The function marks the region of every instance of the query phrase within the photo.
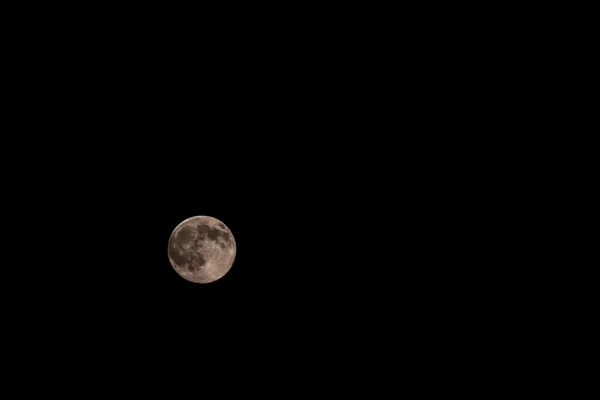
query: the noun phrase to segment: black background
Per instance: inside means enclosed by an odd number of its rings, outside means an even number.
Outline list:
[[[506,195],[497,179],[502,172],[493,166],[504,125],[504,97],[498,96],[493,104],[484,100],[487,62],[478,55],[479,69],[464,61],[469,55],[441,33],[403,24],[401,46],[388,31],[396,25],[373,24],[367,41],[364,26],[348,21],[353,29],[309,29],[301,25],[282,36],[286,20],[269,28],[255,23],[232,30],[189,22],[166,27],[138,16],[86,30],[90,18],[63,25],[51,22],[49,30],[12,32],[27,45],[16,45],[11,81],[16,87],[7,112],[15,117],[12,134],[16,140],[3,151],[20,154],[6,178],[16,187],[6,192],[24,211],[6,213],[18,220],[19,232],[7,243],[15,247],[15,278],[3,280],[11,332],[46,369],[57,359],[66,359],[71,366],[108,363],[117,381],[131,379],[129,367],[143,371],[142,376],[178,377],[191,370],[233,371],[249,376],[261,359],[273,367],[309,360],[317,378],[326,375],[327,363],[399,353],[427,362],[427,355],[457,350],[453,343],[485,337],[496,302],[489,300],[501,277],[502,254],[494,248],[524,246],[513,239],[489,240],[486,234],[511,218],[508,207],[521,199]],[[167,260],[167,240],[177,224],[194,215],[210,215],[223,221],[236,237],[237,255],[231,271],[220,280],[204,286],[187,282],[176,274]],[[432,50],[433,45],[451,50],[444,53]],[[463,76],[469,76],[473,86],[465,86]]]

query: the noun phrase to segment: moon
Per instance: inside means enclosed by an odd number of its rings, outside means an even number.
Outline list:
[[[168,246],[168,255],[171,265],[181,277],[191,282],[203,284],[213,282],[223,277],[230,269],[235,259],[236,253],[236,243],[232,233],[226,225],[218,219],[208,216],[194,216],[183,221],[175,227],[169,239]]]

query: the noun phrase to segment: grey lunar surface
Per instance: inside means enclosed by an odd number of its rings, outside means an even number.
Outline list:
[[[223,277],[230,269],[233,264],[236,253],[236,243],[232,233],[226,225],[217,219],[209,216],[196,216],[187,219],[180,223],[171,234],[168,245],[168,256],[171,264],[177,273],[186,280],[197,283],[207,283],[215,281]]]

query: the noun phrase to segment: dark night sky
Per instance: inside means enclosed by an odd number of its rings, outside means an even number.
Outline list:
[[[440,343],[435,334],[475,315],[482,296],[494,286],[483,265],[497,265],[498,253],[488,252],[482,226],[503,217],[502,210],[488,208],[487,203],[503,194],[485,185],[495,174],[480,167],[495,154],[483,142],[475,154],[469,150],[473,140],[449,134],[448,125],[465,132],[479,130],[482,111],[471,108],[464,119],[454,108],[464,90],[441,81],[433,69],[437,62],[414,56],[400,66],[392,63],[395,54],[384,41],[360,42],[361,34],[346,42],[316,38],[309,47],[306,35],[282,38],[271,31],[255,37],[235,36],[228,47],[202,42],[202,52],[182,41],[161,41],[161,32],[142,42],[137,31],[113,38],[65,34],[55,42],[40,34],[29,39],[40,51],[28,51],[34,59],[16,58],[23,65],[14,65],[22,77],[11,104],[19,121],[17,137],[29,142],[9,149],[24,149],[16,174],[9,175],[18,189],[9,191],[26,210],[18,216],[23,233],[13,240],[18,260],[14,278],[3,280],[7,316],[14,318],[12,333],[20,340],[36,343],[30,351],[48,361],[63,356],[86,365],[92,359],[155,365],[150,359],[164,357],[174,361],[157,367],[162,373],[182,374],[173,366],[187,358],[191,366],[200,358],[254,360],[272,356],[275,365],[301,359],[322,360],[324,352],[338,360],[390,351],[386,346]],[[210,215],[225,222],[236,238],[237,256],[231,271],[219,281],[204,286],[187,282],[174,272],[167,258],[167,239],[178,222],[195,215]],[[48,238],[42,241],[30,228],[34,226]],[[444,96],[433,95],[442,82]],[[45,133],[32,140],[31,132]]]

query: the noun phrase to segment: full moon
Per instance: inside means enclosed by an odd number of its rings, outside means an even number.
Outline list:
[[[207,216],[195,216],[185,220],[175,227],[169,239],[168,248],[168,255],[171,265],[179,275],[190,282],[199,283],[207,283],[215,281],[223,277],[230,269],[233,264],[236,253],[236,243],[232,233],[224,223],[215,218]]]

